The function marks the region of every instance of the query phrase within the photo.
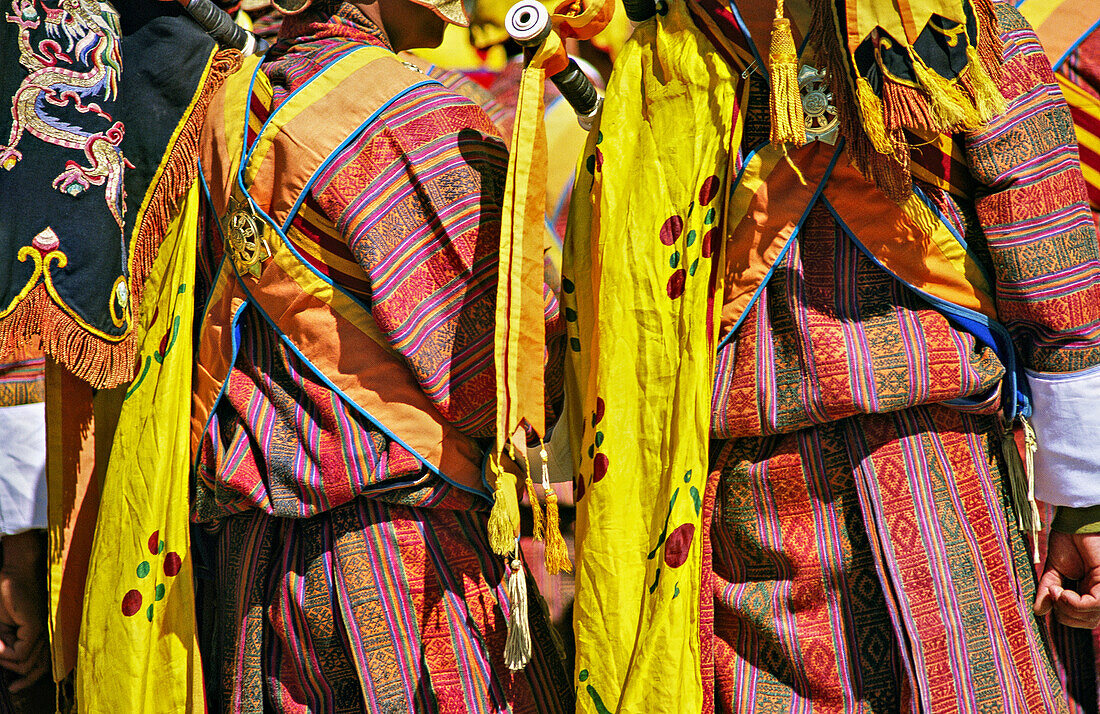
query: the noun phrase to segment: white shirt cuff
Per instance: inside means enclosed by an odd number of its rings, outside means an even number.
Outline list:
[[[1100,365],[1085,370],[1067,373],[1043,373],[1026,370],[1033,406],[1032,425],[1035,431],[1037,446],[1034,463],[1035,475],[1035,494],[1038,499],[1056,506],[1086,507],[1100,504]]]
[[[9,535],[35,528],[47,528],[47,491],[45,473],[46,448],[45,425],[45,410],[42,402],[0,408],[0,500],[0,535]]]

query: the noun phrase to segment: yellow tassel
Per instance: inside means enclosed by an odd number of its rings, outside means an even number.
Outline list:
[[[558,507],[558,498],[555,491],[551,488],[546,491],[546,526],[545,563],[547,572],[552,575],[561,572],[571,572],[572,568],[566,543],[560,531],[560,523]]]
[[[874,92],[869,83],[864,77],[860,76],[856,80],[857,100],[860,106],[860,114],[863,120],[863,128],[878,153],[890,155],[895,154],[895,147],[886,132],[884,116],[884,109],[882,101]]]
[[[540,503],[535,490],[535,485],[531,478],[529,471],[526,477],[526,487],[527,493],[530,503],[533,520],[533,540],[540,540],[544,538],[543,521]]]
[[[491,549],[499,555],[508,555],[514,551],[516,538],[519,530],[519,510],[515,476],[509,472],[502,469],[499,463],[499,456],[492,456],[491,466],[496,475],[494,502],[488,522],[488,532]]]
[[[995,117],[1004,113],[1007,109],[1006,101],[1003,95],[990,77],[975,47],[968,44],[966,49],[970,88],[975,100],[981,121],[985,124]]]
[[[798,80],[799,60],[790,27],[790,21],[783,16],[783,0],[778,0],[772,32],[769,59],[769,71],[771,79],[770,109],[771,113],[771,143],[776,146],[789,142],[799,146],[805,144],[805,121]]]
[[[558,498],[550,483],[548,463],[548,452],[541,442],[540,456],[542,468],[542,485],[546,501],[546,529],[545,560],[546,569],[549,574],[556,574],[560,572],[570,572],[572,568],[566,543],[560,531],[560,520],[558,506]]]
[[[983,123],[975,106],[963,93],[958,86],[927,67],[923,62],[914,56],[913,61],[914,72],[922,88],[928,96],[932,114],[937,120],[942,131],[953,131],[979,128]]]

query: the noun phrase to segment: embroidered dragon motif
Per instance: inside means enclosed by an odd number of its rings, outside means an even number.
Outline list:
[[[123,155],[120,146],[125,131],[122,122],[113,120],[100,103],[112,100],[117,95],[121,64],[117,15],[112,11],[100,11],[95,0],[12,0],[12,12],[4,19],[19,26],[20,63],[30,71],[15,93],[12,102],[12,126],[7,145],[0,144],[0,166],[9,171],[24,157],[17,147],[26,132],[49,144],[84,152],[87,166],[70,159],[51,185],[58,190],[76,196],[93,186],[104,186],[106,202],[119,227],[123,227],[125,192],[123,181],[124,169],[134,167]],[[110,125],[104,130],[94,131],[72,124],[56,108],[66,108],[98,117]],[[31,31],[39,40],[35,47]]]

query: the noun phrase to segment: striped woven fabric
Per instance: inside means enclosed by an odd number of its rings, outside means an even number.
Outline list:
[[[710,484],[713,612],[712,664],[716,710],[746,712],[840,711],[895,712],[1065,712],[1065,701],[1037,621],[1029,611],[1035,583],[1022,538],[1006,521],[1001,467],[987,446],[994,419],[931,405],[888,414],[857,417],[777,437],[735,439],[723,443]]]
[[[501,563],[485,541],[489,498],[461,489],[436,475],[386,429],[351,406],[283,343],[256,308],[247,307],[239,320],[240,348],[199,458],[199,487],[193,514],[214,540],[212,588],[205,605],[215,608],[213,633],[202,642],[208,661],[218,663],[210,676],[224,711],[565,711],[572,696],[548,622],[536,605],[530,609],[534,659],[523,672],[511,674],[502,662],[508,604]],[[490,119],[471,102],[433,83],[411,90],[395,101],[323,171],[286,234],[306,262],[350,292],[371,315],[442,415],[471,437],[493,433],[495,393],[492,353],[500,212],[507,155]],[[332,16],[313,9],[284,22],[281,39],[262,66],[273,82],[275,107],[330,59],[358,44],[383,45],[381,30],[347,3]],[[560,402],[562,342],[557,303],[547,290],[548,408]],[[209,282],[222,248],[212,239],[199,265]],[[263,102],[253,101],[248,131],[252,138],[269,111]]]
[[[44,380],[45,358],[40,354],[0,365],[0,407],[14,406],[45,401],[45,385]]]
[[[712,580],[703,607],[704,681],[713,682],[715,708],[724,711],[1066,711],[1066,698],[1049,656],[1044,627],[1029,612],[1035,578],[1005,497],[997,418],[1000,361],[926,302],[883,271],[821,205],[816,206],[737,332],[719,352],[713,405],[713,475],[709,483]],[[1026,366],[1046,372],[1074,371],[1100,363],[1100,255],[1074,148],[1072,118],[1034,34],[1013,9],[997,4],[1007,63],[1002,89],[1010,103],[1006,114],[981,131],[952,138],[926,158],[927,170],[948,159],[951,182],[917,182],[995,284],[998,312]],[[747,123],[743,147],[763,138]],[[733,16],[710,11],[719,28]],[[977,186],[967,197],[955,185]],[[967,396],[967,406],[945,404]]]
[[[223,711],[240,712],[567,712],[572,695],[543,609],[530,608],[533,658],[524,670],[511,674],[503,662],[508,602],[499,559],[492,556],[486,537],[487,512],[401,507],[371,499],[358,499],[311,519],[274,519],[255,511],[225,519],[216,540],[218,609],[214,637],[220,657],[206,659],[207,680],[217,685]]]

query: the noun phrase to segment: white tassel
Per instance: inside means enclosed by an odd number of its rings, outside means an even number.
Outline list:
[[[523,669],[530,659],[531,653],[531,640],[528,623],[528,604],[526,578],[519,555],[518,542],[515,556],[510,565],[511,574],[507,584],[507,592],[510,603],[510,612],[507,625],[507,636],[504,655],[506,665],[513,671]]]

